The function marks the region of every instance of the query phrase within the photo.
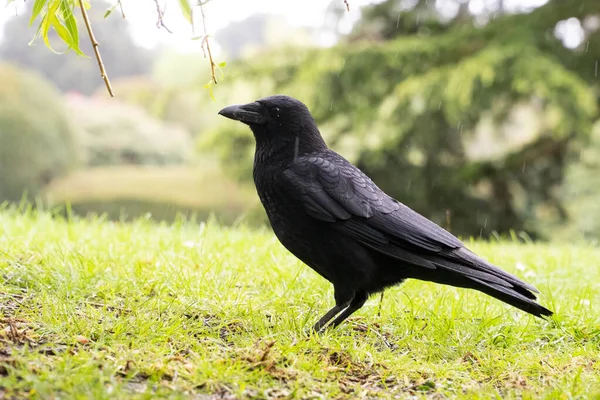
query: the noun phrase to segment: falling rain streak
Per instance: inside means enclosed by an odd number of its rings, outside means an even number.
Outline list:
[[[299,141],[300,141],[299,137],[297,137],[295,138],[294,149],[294,161],[296,161],[298,157],[299,151]]]

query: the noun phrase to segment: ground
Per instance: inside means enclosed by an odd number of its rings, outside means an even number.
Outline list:
[[[142,219],[128,224],[101,219],[66,219],[28,210],[17,211],[6,208],[0,211],[0,398],[172,398],[219,399],[252,398],[456,398],[598,398],[600,394],[600,267],[600,248],[588,246],[468,242],[469,247],[491,261],[533,283],[542,291],[541,302],[557,312],[548,322],[532,317],[477,292],[414,281],[387,291],[381,304],[377,295],[344,324],[319,336],[310,333],[309,328],[333,303],[331,286],[284,250],[268,229],[254,230],[240,226],[226,229],[213,222],[204,224],[181,221],[169,226]]]

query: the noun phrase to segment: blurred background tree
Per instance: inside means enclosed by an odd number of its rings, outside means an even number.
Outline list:
[[[597,117],[597,61],[600,51],[593,39],[598,36],[597,23],[600,3],[593,1],[569,2],[551,1],[532,10],[506,10],[501,1],[416,1],[388,0],[365,8],[361,19],[339,45],[331,49],[266,53],[259,59],[246,60],[230,68],[241,81],[254,78],[262,93],[284,92],[303,99],[311,108],[331,146],[349,157],[369,174],[386,190],[410,206],[461,235],[488,235],[493,232],[524,231],[534,237],[551,237],[548,225],[568,223],[567,197],[561,195],[565,167],[576,160],[579,148],[588,142],[591,125]],[[240,176],[249,177],[252,140],[244,140],[243,128],[225,124],[202,139],[204,149],[219,148],[222,159]],[[560,36],[566,23],[571,25],[581,20],[581,36],[577,45],[569,48]],[[264,85],[265,77],[271,77],[268,89]],[[242,158],[245,169],[236,168]]]
[[[67,100],[68,106],[72,113],[72,118],[79,133],[86,165],[90,167],[114,165],[180,165],[189,162],[192,156],[192,140],[187,131],[178,126],[167,123],[152,117],[140,107],[122,102],[100,98],[90,99],[77,95],[68,95]]]
[[[600,55],[600,3],[595,0],[566,1],[452,0],[389,0],[368,2],[352,25],[342,1],[334,0],[321,17],[323,27],[303,27],[258,9],[246,19],[235,19],[215,33],[217,51],[228,61],[225,80],[219,84],[214,103],[202,89],[211,71],[199,48],[185,55],[173,50],[140,51],[152,58],[137,65],[137,47],[105,57],[119,102],[111,109],[93,60],[89,60],[92,77],[83,79],[72,72],[68,81],[94,81],[92,94],[87,112],[80,112],[69,99],[74,125],[87,128],[88,134],[80,136],[79,154],[89,155],[92,148],[103,166],[88,161],[87,168],[50,184],[45,192],[66,201],[74,199],[92,206],[80,208],[80,213],[107,209],[101,205],[115,198],[117,206],[160,214],[155,207],[145,206],[154,201],[178,210],[202,210],[228,216],[230,222],[241,214],[262,218],[250,180],[254,143],[248,129],[216,116],[224,105],[249,101],[275,93],[285,93],[307,102],[330,146],[364,169],[383,189],[459,236],[483,236],[514,231],[525,237],[548,239],[600,239],[600,217],[597,155],[600,151],[598,136],[598,62]],[[93,23],[97,31],[114,23],[102,44],[103,54],[120,41],[129,42],[125,22],[114,16]],[[117,74],[112,68],[130,57],[139,68],[129,73]],[[17,17],[7,24],[1,49],[17,43],[12,29]],[[107,134],[94,145],[90,127],[101,125]],[[81,59],[71,55],[57,56],[37,44],[46,56],[70,62]],[[122,155],[118,142],[134,154],[135,163]],[[25,55],[35,49],[14,45]],[[121,180],[121,184],[102,185],[103,180]],[[349,1],[354,10],[367,1]],[[94,5],[98,19],[105,9]],[[145,204],[122,203],[134,199]],[[46,64],[35,60],[35,69]],[[107,186],[102,194],[96,186]]]
[[[76,137],[73,127],[61,102],[59,92],[42,78],[35,73],[10,66],[0,64],[0,201],[19,202],[26,193],[31,201],[38,195],[42,188],[54,179],[62,176],[75,167],[77,162]]]
[[[312,44],[310,33],[307,29],[297,28],[290,25],[288,21],[271,14],[261,13],[257,13],[241,21],[232,23],[227,26],[216,33],[215,39],[226,49],[228,56],[234,59],[242,57],[251,57],[266,47],[271,48],[276,48],[281,45],[290,46],[304,46]]]

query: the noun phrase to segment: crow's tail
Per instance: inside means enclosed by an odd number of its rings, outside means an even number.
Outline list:
[[[553,315],[553,312],[537,303],[535,294],[522,287],[520,288],[515,287],[511,288],[506,287],[493,283],[480,280],[476,278],[468,278],[474,282],[474,283],[470,288],[478,290],[504,302],[540,318],[544,316],[549,316]],[[523,292],[527,292],[528,296],[524,295]]]
[[[540,317],[553,315],[553,312],[537,303],[536,298],[537,289],[531,285],[487,262],[466,249],[462,248],[440,256],[430,256],[426,258],[435,266],[435,270],[419,268],[415,278],[460,287],[474,289],[482,292],[533,315]]]

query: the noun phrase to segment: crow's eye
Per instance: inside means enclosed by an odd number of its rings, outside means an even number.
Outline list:
[[[277,117],[281,116],[280,115],[280,109],[279,107],[275,107],[273,110],[274,115]]]

